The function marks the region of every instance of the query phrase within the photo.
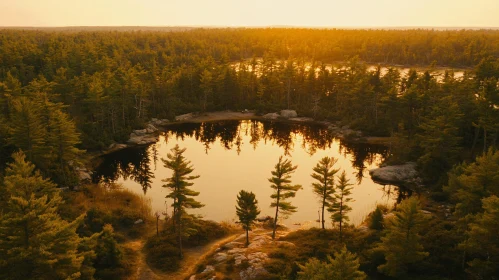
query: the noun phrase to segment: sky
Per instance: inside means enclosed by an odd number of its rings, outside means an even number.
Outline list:
[[[0,26],[35,26],[39,27],[52,26],[227,26],[231,27],[244,26],[292,26],[315,27],[499,27],[499,0],[0,0]]]

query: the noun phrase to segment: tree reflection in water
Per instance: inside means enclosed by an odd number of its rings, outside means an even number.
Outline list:
[[[255,150],[260,143],[266,144],[271,143],[276,144],[283,149],[283,153],[289,156],[294,149],[296,145],[304,150],[310,155],[314,155],[317,151],[331,148],[335,138],[324,126],[318,125],[302,124],[268,121],[247,120],[243,121],[223,121],[199,123],[186,123],[170,125],[165,133],[165,142],[174,138],[183,140],[187,138],[194,138],[205,146],[205,153],[209,153],[212,145],[219,141],[225,150],[235,149],[239,156],[243,144],[242,136],[249,136],[251,145]],[[94,182],[112,183],[122,176],[125,180],[129,178],[141,185],[145,194],[150,187],[154,174],[151,167],[151,162],[155,162],[154,168],[162,155],[158,155],[156,147],[152,144],[152,148],[142,147],[130,148],[103,156],[101,163],[95,171]],[[354,143],[340,141],[339,149],[340,154],[347,154],[351,156],[352,165],[356,171],[357,182],[361,183],[366,166],[371,164],[375,161],[384,159],[389,150],[384,146]]]

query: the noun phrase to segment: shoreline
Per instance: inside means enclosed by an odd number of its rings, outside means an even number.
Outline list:
[[[326,121],[320,121],[309,118],[302,117],[294,118],[285,118],[281,117],[273,119],[267,118],[258,115],[254,112],[250,111],[246,112],[224,111],[216,111],[214,112],[208,112],[199,114],[184,120],[172,121],[164,124],[158,127],[158,131],[150,134],[156,136],[170,126],[188,123],[198,123],[224,121],[239,120],[276,121],[274,122],[292,123],[318,125],[321,125],[327,128],[334,125],[333,123]],[[350,128],[345,129],[340,129],[340,133],[336,133],[334,137],[343,140],[358,143],[363,143],[375,145],[381,145],[390,146],[395,139],[392,137],[388,137],[366,136],[349,139],[342,135],[341,130],[350,130]],[[91,159],[93,159],[127,148],[138,146],[149,145],[147,144],[143,144],[113,143],[109,148],[101,151],[89,152]]]

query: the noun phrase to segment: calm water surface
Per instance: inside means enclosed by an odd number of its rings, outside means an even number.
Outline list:
[[[97,182],[116,182],[137,193],[142,194],[151,199],[153,211],[171,211],[171,201],[164,202],[167,192],[161,180],[171,176],[171,171],[165,168],[161,160],[176,144],[187,149],[184,155],[194,166],[194,175],[200,175],[192,188],[201,194],[196,198],[206,206],[202,208],[189,211],[189,213],[199,214],[208,219],[219,221],[236,219],[235,204],[237,193],[242,189],[254,192],[258,200],[262,215],[273,215],[273,211],[270,207],[272,190],[268,179],[280,155],[288,156],[298,168],[292,177],[292,183],[304,186],[291,201],[299,210],[282,223],[287,225],[318,226],[319,201],[312,191],[312,169],[323,156],[332,156],[338,160],[336,167],[346,171],[347,176],[354,185],[351,205],[353,209],[349,215],[351,223],[358,224],[379,204],[393,205],[399,198],[398,188],[391,186],[384,186],[374,183],[367,170],[378,167],[388,151],[385,147],[365,144],[351,144],[335,139],[323,126],[254,121],[234,121],[212,122],[197,124],[179,124],[168,127],[168,131],[164,132],[157,143],[146,147],[126,149],[103,157],[101,163],[95,171],[93,179]]]

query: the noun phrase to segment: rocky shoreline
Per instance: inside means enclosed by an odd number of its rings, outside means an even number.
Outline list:
[[[381,184],[387,184],[410,187],[411,186],[417,186],[421,185],[421,179],[417,170],[417,164],[414,162],[408,162],[403,164],[397,165],[384,166],[375,169],[369,170],[369,174],[374,181]]]
[[[159,137],[159,131],[169,125],[173,124],[195,122],[219,121],[228,120],[246,120],[250,119],[257,120],[267,120],[300,123],[320,124],[326,127],[333,133],[334,137],[344,140],[366,143],[379,144],[384,144],[390,141],[390,137],[365,137],[361,131],[352,129],[348,125],[343,125],[339,122],[318,121],[308,117],[300,117],[295,110],[281,110],[279,113],[275,112],[266,114],[262,116],[258,116],[253,112],[246,110],[242,112],[225,111],[221,112],[212,112],[201,114],[193,113],[189,113],[176,116],[174,122],[167,119],[158,119],[154,118],[146,124],[145,128],[132,131],[129,138],[126,143],[113,143],[99,155],[112,153],[129,147],[152,144],[158,141]]]

